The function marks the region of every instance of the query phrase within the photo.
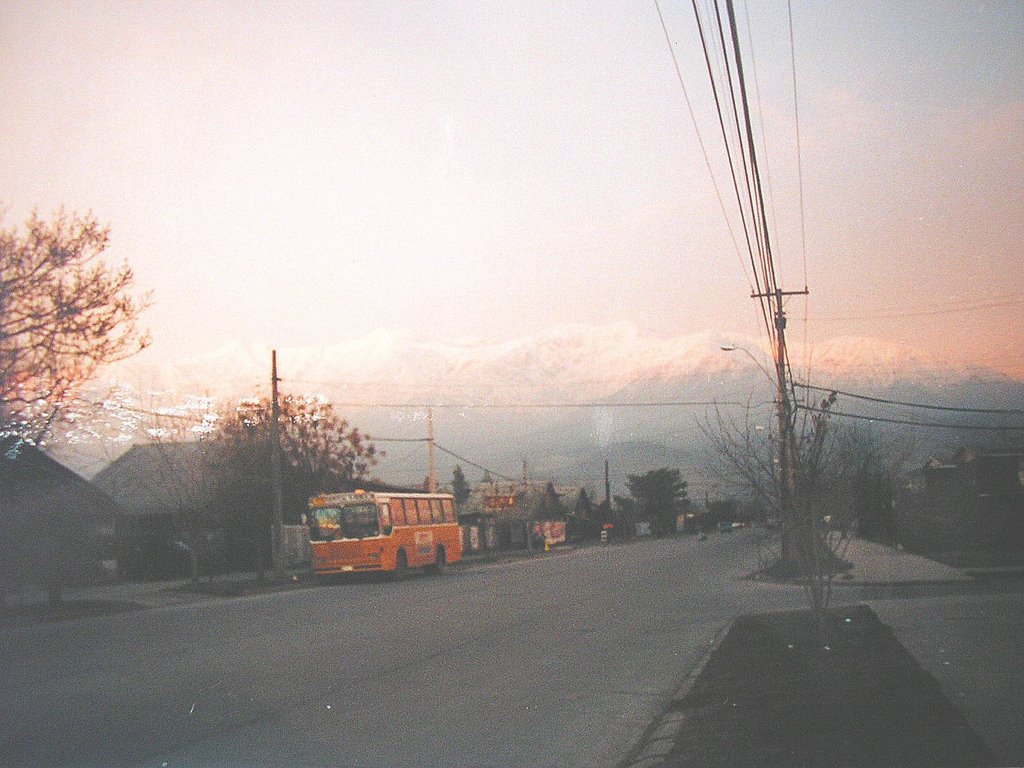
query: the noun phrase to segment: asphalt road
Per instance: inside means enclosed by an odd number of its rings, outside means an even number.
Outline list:
[[[0,631],[0,766],[316,766],[382,768],[393,766],[613,766],[630,750],[719,634],[738,613],[804,606],[800,588],[739,580],[757,566],[756,531],[699,540],[693,537],[584,549],[547,557],[489,565],[396,583],[347,584]]]

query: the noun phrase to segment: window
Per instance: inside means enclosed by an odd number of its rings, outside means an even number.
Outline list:
[[[359,539],[380,534],[377,506],[372,503],[366,503],[343,507],[339,512],[340,532],[341,538],[350,539]]]
[[[443,515],[445,522],[451,523],[455,522],[455,516],[453,500],[449,499],[444,499],[442,502]]]
[[[402,499],[390,499],[390,511],[393,525],[406,525],[406,517],[402,502]]]
[[[419,522],[422,524],[429,524],[431,521],[429,499],[415,499],[417,513],[418,511]]]
[[[431,515],[432,523],[439,523],[443,522],[443,513],[441,499],[430,499]]]

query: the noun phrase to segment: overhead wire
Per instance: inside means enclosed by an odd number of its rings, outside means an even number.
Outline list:
[[[608,408],[650,408],[675,407],[742,406],[746,404],[735,401],[715,401],[649,401],[627,402],[573,402],[569,401],[559,402],[527,402],[495,403],[491,402],[469,403],[411,403],[373,403],[363,402],[331,403],[338,407],[361,408],[446,409],[466,410],[479,409],[487,410],[504,409],[514,410],[519,409],[560,409],[583,408],[603,409]]]
[[[478,463],[472,461],[439,444],[435,440],[434,445],[436,449],[470,466],[488,473],[493,477],[512,482],[518,482],[517,479],[513,478],[490,469]]]
[[[723,111],[723,105],[712,64],[708,43],[708,39],[696,0],[690,0],[696,22],[719,124],[740,216],[743,231],[752,270],[755,296],[767,292],[767,287],[762,285],[762,279],[758,269],[754,246],[751,240],[751,226],[748,222],[742,199],[736,165]],[[760,299],[759,304],[765,329],[770,339],[774,337],[768,310],[764,299]],[[717,10],[714,15],[720,26]],[[722,64],[728,71],[727,64]]]
[[[859,394],[839,389],[794,382],[794,386],[804,389],[822,392],[831,392],[846,397],[881,404],[920,409],[969,414],[1009,415],[1024,415],[1024,409],[1003,409],[958,407],[903,401]]]
[[[806,222],[804,199],[804,182],[802,168],[802,148],[795,51],[795,38],[791,0],[787,0],[787,14],[789,37],[791,71],[792,77],[798,187],[798,196],[800,227],[800,248],[802,264],[804,292],[802,325],[803,331],[804,369],[809,371],[810,365],[809,321],[808,276],[807,267]]]
[[[736,131],[737,154],[741,160],[741,168],[743,172],[743,185],[746,196],[758,258],[762,267],[762,275],[768,275],[764,270],[766,255],[764,234],[758,218],[755,202],[755,179],[750,161],[750,148],[747,142],[748,133],[741,128],[741,120],[746,124],[748,116],[744,97],[737,103],[736,83],[732,75],[732,68],[725,37],[725,27],[722,21],[720,9],[717,0],[715,0],[715,18],[718,35],[724,54],[724,65],[729,97],[730,115]],[[742,79],[739,74],[741,66],[738,57],[734,57],[737,70],[737,76],[742,84]]]
[[[750,18],[749,3],[744,3],[744,9],[748,46],[751,57],[751,68],[757,101],[757,113],[761,128],[761,146],[764,158],[765,172],[765,179],[767,183],[768,192],[769,208],[772,214],[771,220],[777,223],[774,195],[767,143],[767,133],[763,110],[763,101],[761,93],[754,43]],[[777,246],[779,242],[778,228],[776,223],[774,238]]]
[[[933,316],[1013,306],[1024,304],[1024,297],[1005,301],[991,300],[970,304],[939,309],[890,312],[886,310],[858,315],[836,316],[822,316],[809,318],[812,322],[875,320]]]
[[[137,415],[148,416],[201,423],[204,421],[204,416],[195,415],[180,413],[171,413],[151,410],[130,406],[115,402],[115,407],[110,410],[122,411]],[[83,398],[76,398],[75,401],[81,404],[102,408],[107,408],[108,401],[94,401]]]
[[[971,431],[990,431],[1009,432],[1024,431],[1024,425],[986,425],[954,424],[893,418],[851,413],[805,405],[797,404],[795,409],[809,412],[854,419],[899,425]]]
[[[787,0],[787,5],[792,79],[793,89],[794,116],[796,133],[796,154],[797,164],[799,209],[801,233],[801,250],[803,266],[804,288],[806,289],[808,284],[807,271],[805,214],[804,197],[804,183],[802,169],[802,150],[798,98],[797,79],[795,57],[795,40],[791,0]]]
[[[661,25],[671,56],[678,81],[682,90],[687,107],[708,172],[736,254],[739,259],[745,278],[753,291],[753,281],[743,261],[735,231],[728,213],[715,175],[712,168],[708,152],[702,136],[676,54],[660,6],[659,0],[655,0],[655,4]]]
[[[746,138],[746,146],[753,185],[751,192],[756,203],[755,215],[759,231],[763,239],[766,275],[770,281],[769,287],[773,292],[778,286],[774,257],[772,249],[760,169],[755,147],[752,122],[749,105],[749,99],[734,6],[731,0],[727,0],[726,4],[730,33],[734,52],[737,82],[740,94],[740,102]]]
[[[726,0],[726,10],[736,74],[736,85],[739,91],[739,103],[734,102],[736,90],[730,77],[730,91],[734,100],[733,108],[737,117],[737,129],[741,135],[740,145],[744,152],[744,167],[748,167],[746,178],[748,186],[747,193],[751,208],[750,213],[760,247],[760,257],[765,295],[759,297],[764,315],[782,317],[781,299],[767,222],[761,178],[758,164],[742,57],[734,6],[732,0]],[[775,323],[768,323],[769,337],[775,347],[778,343],[780,328],[776,328]],[[724,49],[726,46],[720,10],[717,15],[721,41]],[[739,130],[739,118],[743,123],[743,130]],[[773,302],[781,306],[773,307]]]

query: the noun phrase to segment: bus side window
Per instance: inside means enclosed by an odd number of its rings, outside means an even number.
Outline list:
[[[416,499],[416,505],[419,521],[422,524],[428,524],[431,522],[429,500],[427,499]]]
[[[379,503],[379,509],[381,524],[381,529],[392,526],[392,522],[389,510],[388,504],[384,503]]]
[[[450,498],[442,500],[443,515],[445,522],[451,523],[455,522],[455,518],[453,502]]]
[[[430,499],[432,523],[439,523],[443,522],[443,513],[440,499]]]
[[[406,524],[406,518],[404,510],[402,506],[402,499],[391,499],[390,501],[392,524],[397,526]]]

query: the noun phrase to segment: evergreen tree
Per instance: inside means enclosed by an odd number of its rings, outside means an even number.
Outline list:
[[[688,502],[686,495],[687,483],[681,479],[679,470],[664,468],[648,472],[643,475],[627,475],[627,486],[641,515],[649,518],[657,535],[665,536],[675,532],[677,516],[685,512]]]
[[[461,506],[469,499],[471,491],[461,466],[456,465],[453,472],[452,488],[456,503]]]
[[[593,517],[594,509],[591,501],[585,489],[581,489],[578,496],[574,509],[574,514],[580,517],[589,519]]]

